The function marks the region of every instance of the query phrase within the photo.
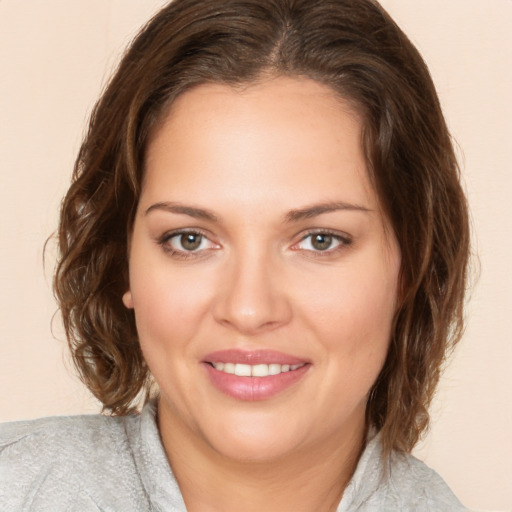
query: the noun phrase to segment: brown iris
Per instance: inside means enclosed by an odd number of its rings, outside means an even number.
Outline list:
[[[314,248],[320,251],[324,251],[330,248],[332,243],[332,238],[334,238],[330,235],[322,234],[316,234],[312,236],[312,238],[311,243]]]
[[[180,236],[180,242],[183,248],[188,251],[193,251],[199,248],[202,240],[202,235],[195,233],[185,233]]]

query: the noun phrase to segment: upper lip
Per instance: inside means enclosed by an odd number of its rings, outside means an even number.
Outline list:
[[[212,352],[208,354],[204,357],[204,362],[215,362],[234,363],[254,365],[259,364],[287,364],[291,365],[302,364],[309,362],[304,359],[277,351],[271,350],[250,350],[229,349]]]

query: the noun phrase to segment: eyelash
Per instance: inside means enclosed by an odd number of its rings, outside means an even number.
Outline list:
[[[193,250],[189,251],[185,250],[174,249],[170,244],[171,240],[188,234],[195,235],[202,238],[201,243],[205,239],[212,243],[206,234],[198,230],[183,230],[168,232],[163,235],[158,239],[158,243],[166,253],[175,258],[185,260],[192,258],[199,258],[205,255],[205,251],[208,251],[212,249]],[[324,250],[315,250],[305,249],[306,252],[311,253],[316,257],[326,257],[334,255],[345,249],[352,244],[352,238],[347,235],[342,235],[336,232],[326,229],[312,230],[304,234],[299,241],[292,246],[292,250],[300,250],[297,246],[309,238],[318,235],[330,237],[339,244],[333,248],[328,248]]]
[[[306,249],[306,251],[317,257],[328,257],[337,254],[345,249],[352,244],[353,241],[351,237],[345,234],[341,234],[327,229],[315,229],[317,230],[312,230],[303,235],[298,243],[294,244],[292,248],[297,246],[307,239],[316,235],[321,235],[330,237],[339,244],[333,248],[329,248],[324,250],[310,250]],[[299,248],[294,250],[300,250]]]
[[[190,229],[191,230],[183,229],[182,230],[166,233],[159,238],[158,243],[166,253],[175,258],[185,260],[192,258],[198,258],[205,255],[203,253],[209,249],[186,251],[188,250],[181,250],[175,249],[170,245],[170,241],[174,238],[178,238],[185,235],[195,235],[202,238],[201,244],[204,238],[212,243],[206,234],[198,230]]]

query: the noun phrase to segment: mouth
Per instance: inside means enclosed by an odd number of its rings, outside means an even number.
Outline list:
[[[213,386],[227,396],[246,401],[252,401],[268,399],[299,383],[312,365],[309,361],[275,351],[243,351],[234,349],[216,352],[208,355],[203,361],[203,365]]]
[[[242,377],[256,377],[260,378],[277,375],[296,370],[306,365],[306,363],[296,364],[295,365],[274,363],[268,364],[262,363],[253,365],[240,363],[226,362],[208,362],[212,367],[221,372]]]

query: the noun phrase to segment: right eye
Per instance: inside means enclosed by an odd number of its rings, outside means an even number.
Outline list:
[[[164,249],[172,255],[185,257],[194,255],[210,249],[218,248],[218,246],[209,240],[204,234],[193,231],[181,231],[179,232],[169,233],[163,236],[160,242]]]
[[[206,248],[207,243],[207,239],[203,235],[198,233],[187,232],[185,233],[177,234],[171,237],[168,241],[172,247],[176,250],[181,250],[189,252],[197,251]]]

